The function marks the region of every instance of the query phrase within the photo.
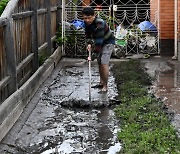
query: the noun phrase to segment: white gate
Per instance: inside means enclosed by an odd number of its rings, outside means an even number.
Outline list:
[[[70,27],[74,21],[81,21],[82,17],[81,13],[83,6],[89,6],[93,7],[96,11],[97,16],[103,18],[109,25],[114,32],[116,39],[116,46],[114,54],[118,57],[121,57],[124,53],[124,55],[137,54],[141,53],[146,54],[144,53],[151,54],[159,54],[159,13],[159,0],[128,0],[130,1],[124,0],[89,0],[90,4],[84,4],[87,3],[87,0],[66,0],[64,7],[64,35],[66,39],[65,44],[65,51],[67,56],[75,57],[82,56],[86,55],[86,45],[84,33],[83,29],[78,29],[73,30]]]

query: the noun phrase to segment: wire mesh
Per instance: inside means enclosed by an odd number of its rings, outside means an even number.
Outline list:
[[[134,0],[91,0],[87,1],[83,0],[69,0],[65,2],[64,17],[64,23],[72,23],[73,20],[78,19],[82,19],[81,11],[83,7],[88,6],[93,7],[96,11],[96,15],[101,18],[105,20],[109,25],[115,36],[116,35],[118,26],[122,27],[127,33],[120,41],[116,36],[116,42],[124,41],[123,45],[116,44],[116,48],[120,48],[114,52],[115,55],[120,53],[116,52],[124,52],[125,55],[134,54],[144,53],[153,54],[158,54],[159,38],[158,12],[158,8],[156,0],[142,0],[138,1]],[[73,46],[72,44],[65,43],[66,54],[72,57],[86,55],[85,46],[86,44],[83,29],[75,38]],[[158,30],[154,31],[147,29],[143,31],[137,26],[144,21],[150,21]],[[67,29],[66,28],[65,35],[71,35],[71,30]]]

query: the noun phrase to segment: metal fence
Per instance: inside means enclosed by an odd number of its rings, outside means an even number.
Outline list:
[[[73,0],[65,1],[64,18],[64,27],[66,27],[68,23],[72,24],[73,20],[77,20],[82,19],[81,11],[84,6],[89,6],[93,7],[96,11],[96,15],[106,20],[114,33],[116,37],[116,49],[115,54],[120,54],[117,52],[124,52],[125,55],[141,53],[155,54],[159,53],[159,14],[158,0],[142,0],[137,2],[130,0],[108,0],[110,1],[104,0],[99,1],[95,0],[91,0],[88,4],[87,1],[80,0],[80,1]],[[86,54],[85,45],[86,43],[83,34],[77,37],[75,35],[74,38],[77,41],[73,44],[65,43],[66,54],[70,56],[81,56]],[[149,21],[152,25],[156,27],[155,32],[149,29],[143,30],[138,27],[139,24],[144,21]],[[124,36],[120,36],[116,35],[118,31],[117,29],[118,25],[121,29],[125,33]],[[69,30],[64,29],[65,36],[69,34]]]
[[[49,55],[53,53],[54,49],[53,42],[55,41],[58,25],[61,21],[61,1],[57,0],[11,0],[8,4],[5,10],[0,18],[0,76],[0,104],[9,96],[19,88],[22,84],[26,82],[39,67],[39,60],[38,60],[40,53],[45,52]]]

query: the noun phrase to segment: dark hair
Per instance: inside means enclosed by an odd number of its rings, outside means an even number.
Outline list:
[[[82,14],[88,16],[93,16],[94,14],[94,9],[90,7],[86,7],[82,10]]]

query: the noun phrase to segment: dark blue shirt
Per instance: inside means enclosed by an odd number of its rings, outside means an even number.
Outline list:
[[[88,25],[85,23],[85,34],[87,39],[93,39],[95,44],[94,52],[100,52],[102,49],[103,45],[108,44],[115,44],[115,38],[108,25],[104,20],[96,17],[93,22],[92,24]]]

